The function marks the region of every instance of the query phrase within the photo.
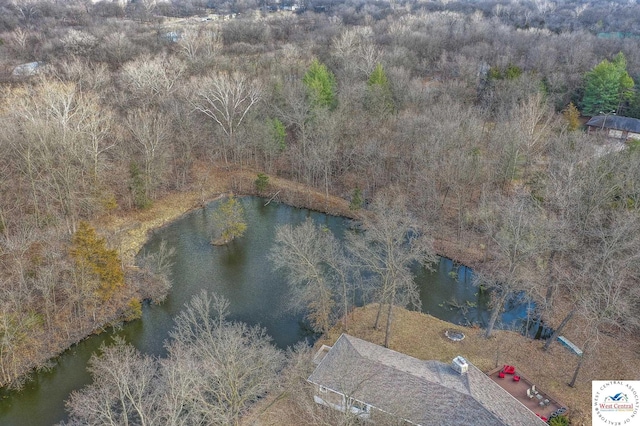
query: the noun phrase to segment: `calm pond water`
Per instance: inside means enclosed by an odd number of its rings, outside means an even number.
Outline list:
[[[91,378],[86,371],[86,364],[91,355],[104,343],[109,343],[114,333],[123,336],[141,351],[163,357],[165,353],[163,344],[173,324],[173,318],[194,295],[205,289],[225,296],[230,302],[231,319],[265,326],[277,346],[284,348],[302,339],[310,340],[314,338],[303,325],[302,314],[291,313],[287,308],[288,295],[286,282],[281,274],[273,272],[267,257],[274,238],[276,228],[283,224],[299,224],[309,217],[330,229],[341,239],[348,228],[349,220],[275,203],[264,206],[265,200],[258,198],[241,198],[248,225],[246,235],[226,247],[214,247],[209,243],[214,229],[212,213],[216,203],[190,213],[155,233],[143,249],[149,252],[157,250],[162,240],[176,249],[172,274],[173,289],[164,304],[157,306],[144,306],[142,319],[125,325],[122,329],[89,338],[72,347],[57,359],[54,369],[36,375],[21,392],[0,392],[0,426],[28,426],[51,425],[65,419],[64,403],[71,391],[90,383]],[[478,323],[483,324],[486,319],[486,299],[471,283],[473,271],[463,266],[454,265],[450,260],[442,259],[433,271],[417,270],[416,280],[420,286],[424,312],[458,324]],[[502,322],[507,325],[526,317],[526,305],[514,305],[503,315]]]

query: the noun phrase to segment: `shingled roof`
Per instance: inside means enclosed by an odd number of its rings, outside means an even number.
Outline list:
[[[611,115],[599,115],[591,118],[586,124],[587,126],[600,127],[636,133],[640,133],[640,120],[635,118]]]
[[[458,374],[450,365],[437,361],[423,361],[371,343],[343,333],[307,380],[312,383],[345,395],[416,424],[425,425],[459,425],[494,426],[502,425],[519,426],[540,425],[545,424],[537,416],[505,391],[485,374],[470,363],[467,374]]]

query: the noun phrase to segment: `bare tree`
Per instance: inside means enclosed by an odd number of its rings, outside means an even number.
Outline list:
[[[29,305],[30,294],[10,287],[6,282],[2,282],[0,288],[0,299],[3,303],[3,309],[0,315],[0,383],[16,385],[21,382],[20,375],[24,374],[24,359],[20,359],[20,355],[27,348],[33,348],[38,334],[36,330],[40,329],[40,320],[35,312],[24,309]]]
[[[126,425],[130,424],[155,425],[159,421],[157,405],[158,394],[155,389],[158,364],[151,357],[143,355],[130,345],[125,343],[123,339],[116,339],[115,344],[101,347],[101,356],[93,355],[90,361],[89,370],[94,378],[94,382],[81,391],[74,391],[67,403],[67,408],[70,413],[70,424],[101,425]]]
[[[374,280],[373,285],[379,305],[374,327],[378,328],[383,307],[387,305],[387,314],[385,334],[385,347],[389,346],[391,331],[393,305],[406,306],[410,304],[418,308],[421,304],[418,289],[410,268],[417,264],[427,266],[437,260],[430,238],[417,225],[415,220],[407,211],[405,199],[390,191],[378,195],[372,206],[372,215],[364,220],[364,233],[348,235],[348,249],[366,275],[371,274]]]
[[[512,200],[501,200],[497,202],[498,210],[495,217],[499,220],[493,231],[491,224],[487,227],[492,235],[492,241],[495,247],[492,253],[494,257],[478,271],[476,276],[477,284],[492,290],[492,309],[485,333],[485,337],[490,337],[496,322],[507,300],[519,292],[525,292],[531,296],[536,294],[533,290],[536,263],[536,257],[546,251],[546,238],[540,231],[541,218],[540,213],[530,197],[522,196]]]
[[[134,143],[132,147],[134,150],[135,157],[141,158],[143,167],[144,190],[145,196],[151,200],[156,198],[157,188],[161,186],[165,180],[163,176],[166,172],[166,163],[169,155],[170,135],[169,125],[167,117],[157,111],[145,109],[136,109],[129,114],[126,119],[126,126]]]
[[[144,298],[148,298],[157,303],[163,302],[171,288],[170,273],[173,266],[173,258],[175,251],[174,247],[167,247],[167,243],[164,239],[160,244],[158,250],[153,253],[143,252],[138,263],[143,274],[150,277],[150,283],[146,283],[143,290]]]
[[[120,78],[136,103],[144,105],[162,103],[176,91],[185,69],[184,62],[174,57],[168,57],[159,55],[154,57],[146,56],[126,63],[122,68],[120,74]]]
[[[282,89],[282,103],[274,102],[274,109],[279,119],[288,127],[292,128],[298,145],[297,150],[301,154],[292,156],[292,161],[297,172],[299,179],[304,179],[310,181],[306,160],[310,136],[313,126],[311,120],[313,109],[311,104],[306,97],[306,89],[302,83],[298,80],[291,82],[287,82]]]
[[[219,73],[207,78],[198,86],[203,88],[198,90],[192,102],[194,108],[215,121],[227,137],[227,145],[223,144],[222,150],[226,165],[228,165],[227,152],[227,146],[233,147],[235,142],[235,133],[249,111],[261,99],[261,88],[257,81],[253,81],[243,74],[235,72],[236,73]]]
[[[200,367],[194,390],[194,399],[188,409],[193,410],[208,424],[239,424],[240,418],[251,404],[263,396],[275,383],[277,374],[285,360],[283,354],[272,345],[264,329],[258,326],[250,327],[243,323],[230,322],[226,320],[228,301],[222,298],[201,293],[193,298],[182,314],[177,317],[174,331],[170,334],[174,341],[171,345],[184,345],[188,347]]]
[[[347,277],[344,255],[338,242],[330,231],[314,223],[311,219],[307,220],[298,226],[284,225],[278,228],[276,235],[275,244],[269,256],[276,270],[282,269],[286,272],[292,293],[292,304],[296,309],[308,311],[307,317],[315,331],[324,333],[328,332],[336,312],[335,305],[341,306],[339,313],[346,319],[354,289]]]
[[[250,405],[275,386],[277,374],[283,366],[284,354],[272,345],[264,329],[226,321],[228,303],[225,299],[203,293],[193,298],[178,317],[167,346],[169,355],[167,359],[157,360],[142,354],[121,339],[117,339],[114,345],[102,347],[100,356],[92,356],[89,368],[95,381],[83,389],[73,393],[67,404],[70,415],[70,424],[100,425],[145,424],[190,425],[203,424],[216,425],[239,424],[240,418]]]
[[[579,284],[574,292],[578,312],[585,320],[586,339],[584,343],[583,357],[591,350],[596,350],[599,340],[599,336],[603,331],[612,332],[635,330],[640,326],[640,314],[636,311],[639,293],[636,289],[639,274],[638,261],[640,257],[640,222],[634,212],[611,213],[608,221],[597,228],[592,228],[585,237],[583,248],[576,258],[576,280]],[[573,387],[576,382],[582,362],[579,362],[569,385]]]
[[[200,366],[189,347],[184,345],[168,344],[170,356],[159,360],[160,365],[159,386],[162,390],[158,403],[160,424],[171,426],[184,426],[194,424],[201,424],[202,420],[199,414],[201,408],[192,409],[192,404],[197,404],[198,385],[200,381],[199,372]]]
[[[319,110],[314,117],[315,124],[311,129],[309,136],[309,144],[306,157],[301,160],[307,164],[306,169],[310,171],[314,177],[319,177],[317,186],[323,185],[325,193],[325,203],[328,202],[329,195],[329,191],[333,177],[333,170],[338,159],[339,155],[339,149],[338,142],[341,125],[340,119],[337,114],[332,113],[326,110]]]
[[[580,162],[559,161],[564,153],[556,151],[550,166],[551,174],[546,194],[550,217],[558,224],[555,228],[554,249],[558,253],[554,258],[554,275],[566,295],[572,303],[572,308],[563,313],[563,319],[554,329],[554,333],[544,346],[547,350],[573,317],[590,317],[595,335],[601,325],[598,316],[605,315],[610,317],[600,318],[607,323],[604,327],[626,329],[638,319],[633,310],[633,286],[626,284],[635,282],[637,275],[634,265],[637,220],[635,216],[635,181],[634,177],[638,159],[635,155],[623,154],[611,154],[601,157],[587,156],[581,152],[574,154]],[[596,338],[587,340],[585,344],[595,350]],[[607,274],[613,270],[617,270],[617,284]],[[627,297],[619,301],[620,291]],[[595,306],[603,304],[600,312]],[[622,317],[626,319],[615,325]],[[605,290],[602,286],[608,286],[609,290]]]
[[[95,36],[88,32],[71,28],[68,31],[65,36],[62,37],[61,42],[65,50],[69,54],[81,57],[88,57],[97,46],[98,44],[98,40]]]
[[[215,60],[216,56],[222,49],[223,46],[221,34],[209,28],[202,28],[198,29],[192,28],[182,32],[178,45],[181,49],[181,52],[187,62],[197,71],[205,69]]]
[[[56,210],[66,220],[69,233],[74,232],[79,217],[98,208],[99,188],[94,184],[99,180],[101,171],[100,157],[111,145],[107,137],[110,125],[108,112],[101,109],[94,95],[82,93],[74,84],[48,80],[43,77],[35,87],[16,100],[12,113],[17,127],[11,131],[17,134],[10,142],[18,160],[19,166],[30,181],[31,193],[38,218],[42,203],[50,212]]]
[[[341,34],[333,39],[332,46],[332,53],[340,62],[345,71],[344,77],[350,79],[367,76],[373,71],[380,59],[382,53],[378,48],[373,41],[373,32],[370,26],[362,26],[358,27],[345,29]]]

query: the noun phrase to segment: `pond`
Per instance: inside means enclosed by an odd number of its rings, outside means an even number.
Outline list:
[[[248,226],[246,233],[242,238],[225,247],[214,247],[210,243],[214,228],[212,213],[215,203],[189,214],[156,232],[145,246],[143,251],[154,252],[163,240],[176,249],[171,277],[173,287],[167,300],[160,306],[144,306],[142,319],[125,325],[122,329],[89,338],[72,347],[57,359],[55,367],[49,371],[36,374],[21,392],[0,392],[0,424],[6,426],[33,426],[54,424],[65,419],[64,402],[72,391],[90,383],[91,378],[86,371],[87,360],[104,342],[109,343],[114,333],[123,336],[141,351],[158,356],[165,355],[164,343],[173,324],[173,318],[194,295],[205,289],[225,296],[230,302],[231,319],[264,326],[278,347],[285,348],[303,339],[311,341],[316,337],[304,326],[303,313],[293,313],[288,308],[288,293],[287,284],[282,274],[273,272],[267,256],[274,239],[276,227],[285,224],[299,224],[309,217],[329,228],[340,239],[349,227],[349,220],[275,203],[265,206],[265,199],[248,197],[240,199],[244,207]],[[433,271],[416,269],[416,280],[420,287],[424,312],[458,324],[484,323],[488,315],[486,311],[487,296],[480,293],[472,284],[472,270],[442,258]],[[526,317],[527,305],[515,303],[503,314],[502,323],[510,326]]]

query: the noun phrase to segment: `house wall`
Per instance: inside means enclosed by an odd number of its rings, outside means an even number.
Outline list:
[[[630,139],[636,139],[636,140],[640,139],[640,133],[636,133],[620,130],[609,128],[602,129],[601,127],[593,126],[588,126],[588,133],[590,134],[600,132],[605,132],[606,136],[612,138],[625,140]]]
[[[320,386],[315,386],[315,392],[314,399],[316,403],[327,405],[344,412],[344,396],[341,394]]]
[[[333,390],[316,385],[315,388],[314,402],[321,404],[342,412],[346,412],[348,407],[352,414],[354,414],[363,419],[369,419],[371,407],[366,404],[357,401],[347,404],[346,397],[342,394]]]
[[[623,131],[614,129],[609,129],[608,132],[608,136],[614,138],[620,139],[623,138]]]
[[[640,133],[637,133],[629,132],[627,136],[627,139],[631,139],[638,140],[640,139]]]

